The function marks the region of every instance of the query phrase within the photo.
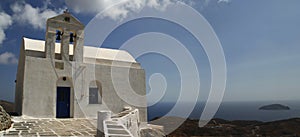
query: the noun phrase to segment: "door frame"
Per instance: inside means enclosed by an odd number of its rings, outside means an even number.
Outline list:
[[[71,98],[72,100],[71,96],[72,94],[71,90],[71,87],[69,87],[57,86],[56,89],[56,110],[55,117],[58,118],[71,118]],[[58,115],[59,110],[58,109],[59,102],[58,100],[60,96],[58,96],[63,94],[59,94],[59,90],[57,89],[62,88],[68,89],[69,90],[63,92],[69,92],[67,93],[62,93],[65,95],[63,96],[68,95],[68,100],[67,98],[68,102],[66,102],[68,106],[67,107],[68,111],[67,109],[67,116],[63,117]]]

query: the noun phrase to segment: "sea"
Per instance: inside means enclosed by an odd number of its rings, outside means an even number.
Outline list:
[[[271,101],[258,101],[254,102],[223,102],[214,116],[214,118],[219,118],[227,120],[254,120],[267,122],[272,121],[287,119],[294,118],[300,118],[300,101],[277,101],[279,102],[274,101],[270,102]],[[167,102],[160,102],[152,106],[148,107],[148,120],[150,121],[155,118],[167,116],[175,116],[184,118],[195,119],[199,119],[203,111],[206,102],[197,102],[192,112],[188,116],[184,116],[183,111],[188,110],[186,106],[194,106],[189,103],[180,103],[178,108],[180,109],[175,113],[169,114],[170,110],[175,106],[175,103]],[[271,104],[281,104],[290,107],[290,110],[259,110],[260,106],[269,105]]]

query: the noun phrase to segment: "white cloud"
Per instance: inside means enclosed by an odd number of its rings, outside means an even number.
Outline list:
[[[45,29],[46,25],[46,20],[51,17],[58,15],[62,10],[62,9],[55,10],[49,9],[48,8],[48,4],[50,4],[50,1],[48,0],[46,2],[45,0],[43,7],[33,7],[29,4],[24,2],[17,2],[12,5],[11,4],[11,8],[14,13],[12,17],[13,17],[13,20],[21,24],[28,24],[32,26],[33,28],[38,29]]]
[[[225,4],[231,3],[231,0],[218,0],[217,4],[218,3],[227,3]]]
[[[4,65],[11,64],[17,64],[18,62],[18,60],[14,54],[9,52],[4,52],[6,53],[0,54],[0,64],[6,64]]]
[[[12,20],[11,16],[7,14],[4,12],[0,12],[0,45],[2,44],[6,37],[5,32],[6,29],[10,26],[11,26],[13,21]]]
[[[188,4],[192,3],[193,0],[91,0],[87,1],[79,0],[65,0],[66,5],[71,9],[77,13],[92,13],[96,14],[101,12],[107,8],[112,8],[107,12],[102,13],[103,18],[104,17],[108,17],[115,20],[121,20],[126,17],[131,12],[137,12],[141,10],[142,8],[147,7],[156,8],[154,9],[162,10],[166,8],[169,4],[174,3],[180,1],[180,2],[184,2]],[[113,6],[117,4],[119,5],[115,6]]]

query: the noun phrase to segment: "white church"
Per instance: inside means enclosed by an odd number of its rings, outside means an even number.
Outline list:
[[[46,36],[45,41],[26,38],[23,38],[20,50],[19,65],[18,64],[15,98],[15,108],[18,114],[25,116],[39,118],[97,118],[97,111],[105,110],[109,110],[115,113],[121,112],[127,107],[137,108],[139,111],[139,119],[142,121],[147,121],[147,108],[133,106],[128,104],[117,95],[115,85],[122,88],[123,93],[130,92],[131,88],[139,95],[146,95],[145,72],[141,66],[128,52],[121,50],[99,48],[83,45],[84,41],[84,25],[69,13],[66,12],[62,14],[47,20]],[[111,80],[112,69],[116,69],[118,79]],[[126,79],[130,79],[130,88],[127,86],[121,87],[127,84]],[[146,106],[146,100],[139,100],[141,105]],[[129,72],[125,75],[123,72]]]

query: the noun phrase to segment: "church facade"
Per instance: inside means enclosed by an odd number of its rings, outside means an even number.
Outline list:
[[[66,12],[62,14],[47,20],[46,36],[45,41],[23,38],[21,46],[16,84],[15,101],[15,109],[17,113],[24,116],[40,118],[97,118],[97,111],[105,110],[109,110],[116,114],[123,111],[125,107],[130,107],[139,109],[140,121],[147,121],[147,108],[134,106],[127,103],[117,94],[117,89],[122,89],[121,95],[133,90],[139,95],[146,95],[145,76],[145,72],[140,65],[128,52],[121,50],[109,49],[92,47],[83,45],[84,41],[84,25],[69,13]],[[146,106],[146,100],[137,100],[140,106]],[[113,74],[116,78],[112,78]]]

